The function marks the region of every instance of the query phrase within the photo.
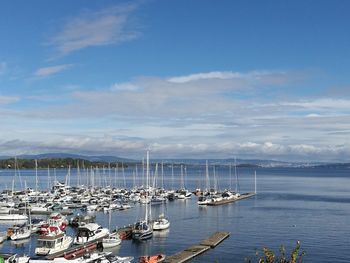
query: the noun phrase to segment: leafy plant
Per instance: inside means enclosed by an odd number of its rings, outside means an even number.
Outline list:
[[[256,251],[257,262],[260,263],[301,263],[304,256],[305,256],[305,252],[300,250],[301,246],[301,245],[300,241],[297,241],[296,246],[291,252],[289,258],[286,255],[286,250],[284,246],[282,245],[279,250],[279,255],[277,256],[273,251],[266,247],[263,248],[262,254],[258,251]],[[253,262],[249,259],[245,261],[248,263]]]

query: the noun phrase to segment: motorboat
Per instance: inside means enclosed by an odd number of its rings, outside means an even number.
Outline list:
[[[70,219],[70,220],[69,224],[74,227],[78,227],[82,225],[82,224],[93,223],[95,222],[96,216],[94,215],[79,215],[78,213],[78,215]]]
[[[103,228],[99,225],[96,223],[88,223],[78,227],[77,231],[77,235],[74,239],[74,244],[82,244],[104,238],[105,237],[109,234],[109,230],[107,228]]]
[[[108,236],[102,239],[103,248],[109,248],[114,247],[120,245],[122,240],[121,239],[119,235],[119,233],[115,232],[108,235]]]
[[[29,238],[32,232],[31,233],[31,228],[29,225],[25,224],[21,225],[16,225],[12,227],[8,228],[7,234],[9,238],[13,241],[15,241]]]
[[[52,231],[44,235],[42,235],[38,237],[37,246],[35,250],[35,254],[40,255],[49,255],[64,251],[68,249],[72,243],[73,239],[72,237],[68,236],[57,227],[51,227]]]

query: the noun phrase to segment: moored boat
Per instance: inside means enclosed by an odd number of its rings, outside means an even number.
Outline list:
[[[89,223],[79,227],[78,226],[77,235],[74,239],[74,244],[84,244],[88,242],[95,241],[99,239],[101,239],[105,237],[109,234],[109,230],[105,228],[103,228],[99,225],[95,223]]]
[[[102,242],[103,246],[103,248],[109,248],[117,246],[121,244],[121,240],[122,241],[117,232],[116,232],[109,234],[107,237],[103,238]]]
[[[158,219],[154,220],[153,225],[153,230],[157,231],[162,230],[168,229],[170,226],[170,221],[163,215],[165,214],[160,214],[162,215],[159,215]]]
[[[158,255],[148,256],[144,256],[140,257],[139,262],[140,263],[156,263],[163,262],[165,260],[166,256],[163,254],[156,254]]]
[[[49,255],[64,251],[68,249],[72,243],[73,239],[72,237],[68,236],[63,232],[56,227],[50,227],[52,228],[56,228],[55,231],[51,231],[51,232],[44,235],[39,236],[37,244],[37,248],[35,250],[35,254],[40,255]]]

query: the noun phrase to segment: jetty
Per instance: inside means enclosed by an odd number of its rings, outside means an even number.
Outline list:
[[[211,249],[214,248],[224,240],[229,237],[230,233],[228,232],[216,232],[206,239],[202,241],[198,244],[193,245],[180,252],[177,253],[171,256],[167,256],[164,262],[165,263],[179,263],[186,262]]]
[[[210,206],[214,206],[226,204],[238,201],[252,197],[256,195],[257,194],[253,192],[251,193],[244,193],[239,196],[240,197],[229,199],[224,199],[208,203],[207,205]]]

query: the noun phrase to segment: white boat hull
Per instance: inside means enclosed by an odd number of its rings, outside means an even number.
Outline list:
[[[109,248],[117,246],[121,244],[121,239],[117,236],[116,235],[118,235],[118,234],[114,235],[110,235],[109,237],[105,238],[102,240],[103,246],[103,248]]]
[[[28,216],[24,215],[16,214],[0,214],[0,220],[6,220],[8,221],[12,220],[14,221],[19,220],[23,221],[21,220],[28,220]]]
[[[38,247],[35,250],[35,254],[38,255],[49,255],[64,251],[68,249],[72,243],[73,239],[73,238],[69,236],[65,236],[64,240],[62,243],[55,247],[54,248]]]
[[[170,226],[170,222],[166,219],[162,219],[154,221],[153,226],[153,230],[158,231],[168,229]]]

